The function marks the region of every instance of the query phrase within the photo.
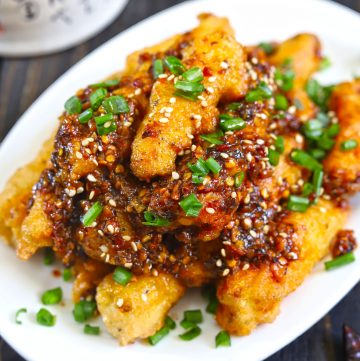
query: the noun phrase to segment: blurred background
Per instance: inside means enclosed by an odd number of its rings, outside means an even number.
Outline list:
[[[20,116],[34,101],[41,93],[69,68],[93,50],[122,31],[153,14],[184,1],[185,0],[0,0],[0,143]],[[307,332],[285,348],[266,361],[343,361],[342,325],[346,323],[355,328],[360,324],[360,284],[350,294],[327,315]],[[23,360],[0,336],[0,361],[21,361]],[[335,0],[340,3],[360,13],[360,0]]]

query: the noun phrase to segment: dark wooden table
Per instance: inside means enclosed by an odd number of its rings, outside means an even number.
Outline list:
[[[124,12],[117,18],[115,22],[100,34],[83,44],[69,50],[56,54],[40,57],[27,59],[5,58],[0,58],[0,141],[5,137],[7,133],[21,115],[41,93],[70,67],[91,51],[126,28],[155,13],[183,1],[184,0],[131,0]],[[336,361],[344,360],[342,349],[342,326],[345,321],[360,332],[360,283],[326,316],[303,335],[279,352],[266,361]],[[0,361],[19,361],[23,359],[0,338]],[[360,12],[360,0],[339,0],[338,2],[350,7]],[[238,359],[241,360],[241,353]]]

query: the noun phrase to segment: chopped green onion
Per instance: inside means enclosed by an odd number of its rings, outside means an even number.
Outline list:
[[[275,97],[275,109],[280,110],[286,110],[288,107],[289,106],[287,98],[283,95],[279,94],[276,94]]]
[[[65,268],[63,272],[63,280],[66,282],[70,281],[72,279],[73,275],[73,274],[70,268]]]
[[[195,327],[196,325],[196,324],[187,320],[184,319],[180,322],[180,326],[184,328],[185,329],[190,329]]]
[[[102,88],[113,87],[119,84],[120,82],[120,80],[116,79],[111,79],[103,82],[97,83],[96,83],[89,85],[89,87],[96,88]]]
[[[115,282],[123,286],[125,286],[129,283],[133,276],[131,272],[127,269],[119,266],[117,267],[116,267],[112,277]]]
[[[304,108],[304,107],[301,101],[297,98],[294,99],[294,104],[296,108],[296,109],[301,110],[305,109]]]
[[[306,152],[299,149],[295,149],[291,154],[291,160],[300,165],[308,169],[313,171],[317,169],[322,169],[322,165],[315,159],[307,153]]]
[[[145,222],[141,222],[145,225],[152,226],[166,226],[170,225],[170,222],[167,220],[149,211],[145,211],[144,214]]]
[[[226,105],[226,109],[230,111],[236,111],[243,107],[243,104],[239,102],[234,102]]]
[[[317,139],[322,135],[324,130],[323,127],[323,123],[318,119],[312,119],[305,123],[303,127],[302,126],[302,130],[306,138],[309,139],[313,140]]]
[[[174,93],[175,96],[181,97],[188,100],[194,101],[198,100],[198,95],[199,97],[200,93],[196,93],[186,92],[180,90],[176,90]]]
[[[65,109],[69,115],[75,114],[79,114],[81,112],[82,108],[82,104],[80,100],[77,96],[72,96],[66,101],[64,106],[65,108]]]
[[[331,62],[329,58],[328,57],[324,57],[321,61],[320,63],[319,70],[322,71],[329,68],[330,66],[331,68]]]
[[[81,124],[86,124],[93,116],[93,112],[91,108],[90,108],[88,109],[87,109],[83,112],[80,115],[79,113],[78,119]]]
[[[86,213],[83,217],[82,220],[83,225],[86,227],[90,227],[97,218],[102,212],[103,208],[100,202],[96,201],[92,206]]]
[[[114,132],[117,130],[117,126],[115,122],[113,121],[109,121],[104,124],[100,125],[97,125],[97,133],[101,136],[109,134]]]
[[[261,42],[258,46],[263,49],[263,50],[267,55],[271,54],[274,50],[274,46],[270,43],[266,42]]]
[[[313,174],[313,184],[315,192],[316,198],[317,198],[320,196],[324,173],[322,170],[316,169]]]
[[[333,89],[333,86],[321,86],[319,82],[314,79],[310,79],[306,84],[305,89],[308,95],[313,102],[317,105],[324,109],[328,108],[327,107],[329,98]]]
[[[235,173],[234,180],[234,184],[236,188],[240,187],[244,179],[245,175],[246,174],[242,171],[241,171],[236,174]]]
[[[158,331],[153,335],[148,337],[148,342],[153,346],[157,344],[159,342],[166,336],[169,334],[170,330],[170,328],[169,327],[165,325]]]
[[[100,327],[94,326],[93,326],[86,324],[84,327],[84,333],[90,335],[99,335],[100,333]]]
[[[63,292],[62,294],[62,290],[60,287],[56,287],[58,288],[51,289],[43,293],[41,297],[41,300],[44,305],[50,305],[59,304],[62,300]]]
[[[202,184],[204,180],[204,176],[202,175],[193,173],[192,176],[192,182],[195,184]]]
[[[111,122],[113,119],[113,114],[103,114],[105,115],[98,116],[94,118],[96,125],[103,125],[108,122]]]
[[[272,95],[272,90],[267,86],[265,82],[262,81],[255,89],[251,91],[246,94],[245,100],[249,102],[261,101],[267,99],[269,99]]]
[[[333,123],[335,124],[331,124],[326,131],[326,135],[327,133],[328,137],[330,137],[332,138],[338,135],[340,131],[340,125],[337,123]]]
[[[222,167],[221,166],[214,158],[210,157],[205,162],[207,167],[212,173],[217,174],[219,173]]]
[[[242,118],[238,117],[232,117],[227,114],[222,114],[219,116],[220,120],[220,128],[224,131],[234,131],[243,129],[246,125],[246,123]]]
[[[307,197],[314,192],[314,188],[313,184],[306,182],[303,187],[302,195],[305,197]]]
[[[331,270],[335,268],[341,267],[355,261],[355,257],[353,253],[351,252],[349,253],[347,253],[329,261],[325,262],[325,269],[327,270]]]
[[[269,147],[268,155],[269,159],[269,163],[273,166],[277,166],[279,162],[280,158],[280,153],[277,151],[270,148]]]
[[[325,158],[326,154],[326,153],[323,149],[319,149],[313,148],[315,149],[310,149],[308,152],[313,158],[317,160],[321,160]]]
[[[197,94],[199,94],[205,90],[203,89],[205,89],[203,84],[197,83],[192,82],[183,80],[178,80],[174,85],[175,89],[179,90],[186,93]]]
[[[130,108],[128,103],[124,97],[120,95],[114,95],[116,96],[111,96],[106,99],[102,102],[102,104],[107,113],[115,114],[126,113],[130,111]]]
[[[165,65],[170,71],[172,73],[175,75],[181,75],[186,69],[184,65],[182,64],[181,60],[174,56],[167,56],[166,58],[165,56],[164,63]]]
[[[94,301],[90,301],[82,300],[75,304],[73,312],[73,315],[76,322],[82,323],[93,317],[96,310],[96,302]]]
[[[275,144],[274,144],[277,151],[281,154],[284,152],[285,148],[285,140],[283,136],[277,136],[275,140]]]
[[[202,296],[208,300],[207,308],[206,306],[206,312],[210,313],[211,314],[215,314],[219,303],[217,297],[216,292],[216,288],[213,286],[215,285],[209,285],[202,288]]]
[[[193,217],[197,217],[199,214],[203,206],[201,202],[198,199],[195,194],[191,194],[188,196],[183,198],[179,203],[180,207],[185,211],[186,216]]]
[[[201,334],[201,329],[197,326],[178,336],[183,340],[186,341],[190,341],[197,337]]]
[[[165,321],[165,325],[170,329],[172,330],[176,328],[176,323],[170,316],[166,316]]]
[[[287,208],[292,211],[301,212],[305,212],[308,208],[310,206],[310,202],[308,198],[303,197],[299,196],[291,195],[289,198],[288,204]]]
[[[335,142],[333,139],[329,138],[327,134],[325,133],[321,135],[317,141],[317,146],[321,149],[328,151],[331,150],[335,143]]]
[[[291,90],[293,88],[293,84],[295,76],[295,75],[294,71],[289,69],[283,72],[282,77],[281,89],[286,92]]]
[[[219,347],[230,347],[231,345],[231,339],[229,333],[225,331],[220,331],[216,336],[215,340],[216,348]]]
[[[162,60],[160,59],[156,59],[153,63],[153,75],[154,79],[156,79],[160,76],[159,75],[164,73],[164,69]]]
[[[22,308],[18,310],[15,315],[15,322],[20,325],[22,324],[22,322],[19,318],[22,313],[27,313],[27,309],[26,308]]]
[[[343,151],[350,151],[358,147],[358,141],[354,139],[348,139],[350,140],[343,141],[340,145],[340,149]]]
[[[92,108],[95,110],[99,108],[105,98],[107,94],[107,90],[103,88],[98,88],[100,89],[95,90],[89,97]]]
[[[44,260],[43,258],[44,265],[52,265],[54,263],[55,259],[55,255],[52,249],[50,248],[45,248],[44,255]]]
[[[201,82],[204,78],[202,70],[198,67],[193,67],[182,74],[182,77],[186,80],[190,82]]]
[[[210,299],[208,304],[206,308],[206,312],[212,314],[216,314],[217,306],[218,308],[219,303],[218,299],[216,297],[211,299]]]
[[[184,320],[185,320],[194,324],[197,324],[203,322],[203,318],[201,310],[197,309],[198,310],[189,310],[184,312]]]
[[[223,144],[223,140],[222,142],[219,138],[220,138],[224,136],[224,133],[220,130],[218,131],[213,133],[200,135],[200,138],[207,141],[211,144],[214,144],[219,145]]]
[[[37,323],[44,326],[51,327],[55,325],[56,321],[56,316],[50,313],[47,309],[43,308],[42,308],[37,312],[36,317]]]
[[[195,164],[188,163],[187,165],[188,167],[192,172],[193,173],[199,175],[207,175],[209,172],[206,161],[202,158],[199,158]]]

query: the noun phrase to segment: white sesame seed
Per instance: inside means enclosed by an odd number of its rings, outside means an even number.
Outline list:
[[[250,162],[251,162],[253,158],[251,153],[247,153],[246,155],[246,159]]]
[[[87,179],[91,182],[96,182],[97,181],[95,177],[93,176],[95,175],[89,174],[87,177]]]
[[[169,122],[169,119],[165,117],[161,118],[159,120],[160,123],[165,123]]]
[[[142,293],[141,296],[142,299],[145,303],[147,300],[147,295],[144,293]]]
[[[68,193],[69,197],[74,197],[76,194],[76,190],[74,189],[70,189]]]
[[[214,76],[212,76],[208,78],[209,82],[213,83],[214,82],[216,81],[216,77]]]
[[[192,152],[193,150],[193,153],[196,149],[197,148],[195,144],[192,144],[191,149]]]
[[[214,88],[212,87],[207,87],[206,90],[211,94],[215,93],[214,92]]]
[[[327,211],[328,210],[324,207],[321,207],[319,208],[322,213],[326,213]]]
[[[270,226],[269,225],[265,225],[263,228],[264,233],[267,234],[269,232],[270,228]]]
[[[194,114],[192,117],[196,120],[199,120],[199,122],[202,118],[202,116],[198,114]]]
[[[176,98],[175,97],[171,97],[169,101],[172,105],[173,104],[176,102]]]
[[[294,252],[289,252],[288,255],[289,258],[294,260],[298,259],[298,255]]]
[[[153,269],[152,272],[153,276],[157,277],[159,273],[158,272],[156,269]]]
[[[279,235],[284,238],[287,238],[288,235],[284,232],[280,232]]]
[[[115,229],[113,225],[111,224],[110,223],[107,227],[107,229],[112,235],[115,231]]]
[[[131,239],[131,237],[127,235],[124,235],[122,236],[123,240],[128,241],[132,240]]]
[[[302,143],[303,141],[303,136],[299,134],[296,134],[295,139],[297,143]]]
[[[229,68],[229,64],[225,61],[223,61],[220,63],[220,67],[223,69],[228,69]]]
[[[215,209],[210,207],[207,207],[206,210],[206,212],[210,214],[214,214],[215,213]]]
[[[295,114],[296,110],[296,106],[294,105],[293,105],[288,108],[288,112],[291,114]]]
[[[119,298],[116,303],[119,308],[121,308],[123,306],[124,302],[125,301],[121,298]]]
[[[142,91],[140,88],[137,88],[134,92],[135,95],[140,95]]]
[[[157,76],[159,77],[157,78],[164,79],[168,77],[167,74],[161,74]]]
[[[250,194],[248,193],[244,199],[244,204],[248,204],[250,201]]]
[[[224,248],[222,248],[220,252],[223,257],[226,257],[226,252]]]
[[[270,196],[269,195],[267,188],[264,188],[261,190],[261,194],[264,199],[266,199]]]
[[[260,118],[264,120],[268,119],[267,118],[267,115],[263,113],[259,113],[258,116]]]
[[[230,273],[230,269],[226,268],[226,270],[225,268],[222,274],[222,276],[226,277],[224,276],[226,276]]]
[[[104,234],[102,230],[98,230],[98,234],[101,236],[104,236]]]
[[[249,232],[252,237],[256,238],[257,237],[257,233],[253,230],[250,230]]]
[[[104,124],[104,128],[109,128],[110,127],[112,123],[109,121]]]
[[[262,145],[266,142],[262,139],[257,139],[256,143],[260,145]]]
[[[108,251],[108,247],[106,245],[102,245],[99,247],[102,252],[107,253]]]
[[[220,153],[220,156],[225,159],[229,158],[229,155],[225,153]]]
[[[78,195],[79,194],[80,194],[84,192],[84,188],[82,187],[78,187],[76,191]]]
[[[130,263],[125,263],[124,266],[126,268],[131,268],[133,265],[133,263],[129,262]]]
[[[247,263],[246,262],[242,268],[243,271],[244,269],[244,271],[250,268],[250,265]]]
[[[173,171],[172,174],[172,178],[176,180],[178,180],[180,177],[179,173],[175,171]]]
[[[83,139],[85,140],[82,140],[81,144],[84,146],[87,146],[89,143],[88,139]]]
[[[116,207],[116,204],[115,200],[111,199],[110,198],[109,203],[110,205],[114,207]]]
[[[82,154],[78,151],[76,152],[76,156],[78,159],[82,159],[83,158]]]
[[[254,57],[251,59],[252,64],[253,63],[254,64],[258,64],[258,59]]]
[[[207,101],[206,100],[202,100],[201,102],[201,106],[203,107],[207,107],[208,105]]]
[[[194,139],[194,136],[191,134],[187,134],[187,137],[190,139]]]
[[[234,190],[231,194],[231,197],[235,199],[236,197],[237,199],[237,194]]]
[[[135,253],[138,249],[137,246],[135,242],[131,242],[131,246],[133,249]]]
[[[251,227],[252,225],[252,220],[249,218],[245,218],[243,222],[246,227]]]
[[[175,76],[176,75],[172,74],[166,79],[169,81],[173,80],[175,77]]]
[[[92,200],[95,194],[96,193],[92,190],[89,195],[89,200]]]
[[[222,265],[222,261],[223,260],[219,259],[216,261],[216,265],[217,267],[221,267]]]
[[[130,122],[126,121],[122,124],[124,124],[124,127],[129,127],[133,124]]]

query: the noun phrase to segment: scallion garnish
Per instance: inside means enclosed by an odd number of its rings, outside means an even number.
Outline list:
[[[281,154],[284,152],[285,148],[285,140],[283,136],[277,136],[275,140],[275,142],[274,144],[277,151]]]
[[[128,103],[124,97],[120,95],[116,95],[106,98],[102,103],[102,104],[107,113],[115,114],[126,113],[130,111],[130,108]]]
[[[54,263],[55,259],[55,255],[52,249],[50,248],[45,248],[44,253],[44,257],[43,261],[45,265],[52,265]]]
[[[149,211],[145,211],[144,214],[145,222],[141,222],[145,225],[152,226],[166,226],[170,225],[170,222],[164,218],[161,217],[154,213]]]
[[[323,133],[324,128],[323,127],[323,123],[318,119],[312,119],[305,123],[303,127],[302,126],[302,130],[304,134],[307,139],[315,140],[319,138]]]
[[[62,290],[60,287],[56,287],[58,288],[51,289],[43,293],[41,297],[41,300],[44,305],[50,305],[59,304],[62,300]]]
[[[93,301],[82,300],[75,304],[73,312],[73,315],[76,322],[82,323],[93,317],[96,310],[96,303],[97,302]]]
[[[226,105],[226,110],[231,111],[236,111],[243,107],[243,103],[238,102],[234,102]]]
[[[51,327],[55,325],[56,321],[56,316],[50,313],[47,309],[43,308],[42,308],[37,312],[36,317],[37,323],[43,326]]]
[[[225,331],[220,331],[216,336],[215,340],[216,348],[219,347],[230,347],[231,345],[231,339],[229,333]]]
[[[206,312],[207,312],[211,314],[215,314],[219,303],[216,294],[216,288],[212,285],[211,285],[204,287],[202,290],[202,294],[208,301],[207,307],[206,308]]]
[[[103,81],[105,82],[96,83],[89,85],[89,87],[96,88],[104,88],[113,87],[119,84],[120,82],[120,80],[116,79],[110,79],[110,80]]]
[[[329,68],[330,66],[331,68],[331,62],[329,58],[328,57],[324,57],[321,61],[319,66],[319,70],[322,71]]]
[[[184,320],[185,320],[191,323],[196,324],[203,322],[203,318],[201,310],[197,309],[198,310],[189,310],[184,312]]]
[[[309,208],[310,204],[310,202],[308,198],[303,197],[299,196],[291,195],[289,198],[287,208],[292,211],[300,212],[304,212]]]
[[[193,173],[192,176],[192,181],[193,183],[198,185],[203,183],[204,179],[204,176],[202,175]]]
[[[276,94],[275,97],[275,109],[278,110],[286,110],[288,107],[289,106],[287,98],[283,95],[279,94]]]
[[[65,108],[65,109],[69,115],[75,114],[79,114],[81,112],[82,108],[82,104],[80,100],[77,96],[72,96],[66,101],[64,106]]]
[[[85,111],[80,114],[79,113],[78,119],[81,124],[86,124],[93,116],[93,110],[90,108],[89,108],[85,110]]]
[[[201,329],[197,326],[178,336],[183,340],[186,341],[190,341],[197,337],[201,334]]]
[[[274,50],[274,46],[270,43],[266,42],[261,42],[258,46],[264,50],[264,51],[267,55],[271,54]]]
[[[273,166],[277,166],[279,162],[280,158],[280,153],[277,151],[270,148],[269,149],[268,153],[269,163]]]
[[[116,267],[114,272],[113,275],[113,280],[117,283],[123,286],[126,286],[131,280],[133,276],[131,272],[127,269],[122,267]]]
[[[105,98],[107,94],[107,90],[103,88],[98,88],[100,89],[96,89],[89,97],[92,108],[92,109],[97,110],[100,106]]]
[[[109,134],[114,132],[117,130],[117,126],[115,122],[113,121],[109,121],[104,124],[101,124],[97,125],[97,133],[101,136]]]
[[[156,59],[153,63],[153,75],[154,79],[156,79],[160,76],[159,75],[164,73],[164,69],[162,60],[160,59]]]
[[[214,174],[218,174],[220,172],[221,168],[221,166],[214,158],[210,157],[205,162],[208,169]]]
[[[327,129],[326,132],[328,136],[332,138],[333,137],[334,137],[339,134],[340,130],[340,125],[337,123],[333,123],[335,124],[331,124]]]
[[[192,82],[184,80],[178,80],[174,85],[175,89],[187,94],[191,94],[189,95],[194,96],[201,94],[200,93],[204,91],[204,85],[200,83]]]
[[[317,169],[322,169],[322,165],[315,159],[307,153],[304,151],[299,149],[295,149],[291,154],[291,160],[300,165],[308,169],[313,171]]]
[[[316,169],[313,174],[313,183],[316,200],[320,196],[324,173],[322,170],[318,169]]]
[[[242,171],[241,171],[236,174],[235,173],[234,180],[234,184],[236,188],[240,187],[244,179],[245,175],[246,174]]]
[[[180,322],[180,326],[185,329],[190,329],[196,326],[197,325],[192,322],[188,321],[184,319]]]
[[[197,82],[195,83],[201,82],[204,78],[202,70],[198,67],[193,67],[182,74],[182,77],[186,80],[190,82]]]
[[[261,101],[267,99],[269,99],[272,95],[272,91],[267,85],[265,82],[261,81],[259,85],[253,90],[252,90],[246,94],[245,100],[249,102]]]
[[[176,327],[176,323],[170,316],[166,316],[165,321],[165,325],[171,329],[172,330],[174,330]]]
[[[312,148],[314,149],[309,149],[308,153],[315,159],[318,160],[323,160],[325,158],[326,154],[326,152],[322,149]]]
[[[188,163],[187,166],[192,172],[193,173],[199,175],[207,175],[209,172],[206,161],[203,158],[199,158],[195,164]]]
[[[148,342],[153,346],[157,344],[159,342],[166,336],[169,334],[170,330],[170,328],[169,327],[165,325],[158,331],[153,335],[148,337]]]
[[[63,271],[63,280],[66,282],[70,281],[72,279],[73,275],[73,274],[70,268],[65,268]]]
[[[306,182],[303,187],[302,194],[305,197],[307,197],[314,192],[314,188],[313,184]]]
[[[113,114],[103,114],[105,115],[98,116],[94,118],[96,125],[103,125],[107,122],[111,122],[113,119]]]
[[[22,324],[22,321],[19,319],[21,314],[26,313],[27,313],[27,309],[26,308],[22,308],[18,310],[15,315],[15,322],[20,325]]]
[[[328,105],[328,101],[330,96],[333,89],[333,86],[321,86],[319,82],[314,79],[310,79],[306,84],[305,89],[308,95],[313,102],[317,105],[324,109],[326,109]]]
[[[82,222],[85,227],[90,227],[97,218],[102,212],[103,208],[100,202],[96,201],[91,207],[85,214],[82,219]]]
[[[220,128],[224,131],[234,131],[243,129],[246,125],[246,123],[242,118],[238,117],[231,117],[230,115],[226,114],[222,114],[219,116],[220,120]]]
[[[219,145],[224,144],[222,143],[224,142],[219,139],[224,136],[224,133],[220,130],[218,131],[213,133],[200,135],[200,138],[207,141],[211,144],[214,144]]]
[[[353,253],[354,252],[350,252],[335,258],[329,261],[325,262],[325,269],[327,270],[331,270],[346,265],[355,261],[355,257]]]
[[[94,326],[93,326],[86,324],[84,327],[84,333],[90,335],[99,335],[100,333],[100,327]]]
[[[170,71],[172,73],[175,75],[181,75],[186,69],[184,65],[182,64],[181,60],[174,56],[167,56],[166,58],[165,56],[164,63],[165,65]]]
[[[203,206],[201,202],[198,199],[195,194],[191,194],[188,196],[183,198],[179,203],[180,207],[182,208],[186,215],[186,216],[193,217],[197,217],[199,214]]]
[[[335,141],[328,136],[326,132],[319,137],[317,141],[317,145],[319,148],[324,150],[327,151],[331,150],[335,143]]]
[[[350,140],[343,141],[340,145],[341,152],[342,151],[350,151],[358,147],[358,141],[354,139],[348,139]]]

